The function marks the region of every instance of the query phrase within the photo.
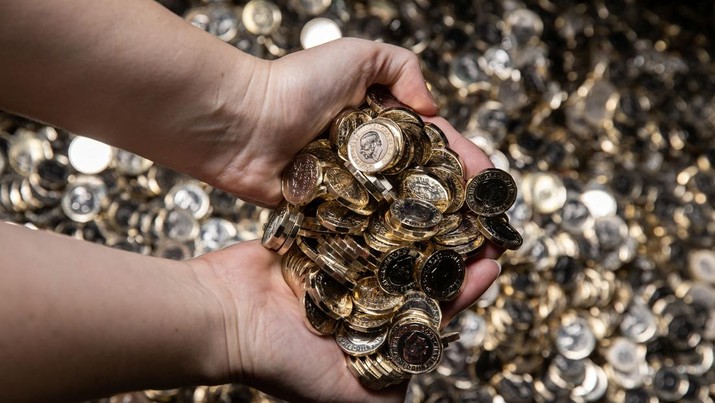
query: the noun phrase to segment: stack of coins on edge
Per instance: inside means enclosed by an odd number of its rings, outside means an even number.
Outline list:
[[[408,380],[411,375],[428,372],[436,368],[448,343],[458,339],[458,333],[440,334],[442,318],[439,302],[455,299],[466,282],[466,259],[476,256],[489,241],[501,248],[516,249],[523,243],[520,234],[510,226],[505,212],[515,203],[517,192],[515,182],[506,171],[488,169],[465,181],[465,170],[458,154],[451,150],[446,137],[437,126],[423,122],[419,115],[397,100],[384,87],[372,87],[367,94],[367,106],[343,111],[332,123],[329,133],[307,145],[289,164],[282,176],[283,204],[274,211],[266,224],[262,242],[265,247],[283,255],[283,277],[300,300],[308,329],[321,336],[333,336],[346,355],[349,369],[367,388],[379,389]]]

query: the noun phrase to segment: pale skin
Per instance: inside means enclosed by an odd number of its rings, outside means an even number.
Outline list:
[[[425,84],[415,55],[397,47],[354,39],[344,39],[269,62],[248,56],[191,26],[149,0],[23,0],[0,0],[0,108],[32,117],[125,148],[262,205],[275,206],[280,199],[280,173],[295,153],[317,135],[341,109],[360,104],[368,86],[377,83],[389,86],[396,97],[441,127],[450,139],[451,147],[461,155],[470,176],[490,166],[488,158],[440,117]],[[315,336],[305,328],[297,300],[280,275],[280,257],[252,241],[182,262],[142,256],[4,223],[0,225],[0,296],[0,390],[8,401],[77,400],[129,390],[241,382],[286,399],[318,401],[401,401],[405,388],[376,392],[363,388],[346,369],[344,356],[332,339]],[[497,249],[489,249],[468,264],[468,282],[461,296],[444,306],[445,322],[475,301],[498,276]]]

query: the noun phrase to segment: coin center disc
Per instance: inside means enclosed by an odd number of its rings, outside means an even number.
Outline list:
[[[388,280],[392,285],[399,286],[404,286],[408,285],[413,281],[412,276],[412,269],[415,262],[415,258],[409,255],[405,255],[396,259],[388,268],[387,273]]]
[[[477,186],[476,193],[477,198],[482,202],[491,205],[499,205],[505,203],[510,195],[508,186],[504,181],[496,178],[492,178],[484,181]]]
[[[421,331],[413,331],[405,334],[398,342],[398,352],[403,359],[410,364],[415,365],[420,365],[425,363],[429,360],[433,353],[434,347],[429,337]]]
[[[454,285],[462,281],[461,276],[463,275],[463,271],[452,259],[444,259],[437,262],[432,266],[427,274],[429,278],[430,283],[438,296],[448,292]]]

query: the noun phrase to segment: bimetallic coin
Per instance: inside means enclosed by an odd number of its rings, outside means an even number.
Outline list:
[[[353,305],[352,298],[348,290],[322,270],[317,270],[309,275],[308,279],[310,287],[306,290],[316,304],[323,308],[324,312],[335,319],[339,319],[349,316],[352,311]]]
[[[442,218],[440,211],[432,203],[417,199],[405,198],[407,199],[397,199],[390,205],[389,212],[390,221],[393,226],[400,229],[419,231],[431,231],[438,225]]]
[[[403,299],[402,295],[394,295],[383,291],[379,286],[378,279],[374,276],[368,276],[358,281],[353,293],[353,303],[362,311],[366,313],[372,313],[378,315],[383,315],[391,313],[398,309],[401,304]]]
[[[346,326],[359,331],[368,332],[383,328],[386,325],[390,322],[393,317],[392,313],[384,315],[376,315],[363,312],[358,308],[354,307],[354,308],[350,315],[342,320]]]
[[[367,191],[350,172],[344,169],[336,167],[330,167],[325,170],[324,179],[327,191],[333,198],[348,208],[360,211],[366,207],[370,201],[369,195]]]
[[[20,175],[27,176],[31,174],[39,163],[43,160],[52,158],[53,152],[50,142],[36,133],[25,129],[18,129],[12,137],[10,135],[7,146],[7,157],[9,165]]]
[[[166,238],[181,242],[187,242],[196,238],[199,233],[200,228],[197,220],[189,211],[180,209],[175,209],[167,212],[165,216],[158,216],[154,223],[154,231],[161,238]]]
[[[366,96],[366,101],[375,113],[380,114],[387,110],[396,108],[406,110],[410,109],[409,108],[392,95],[387,87],[379,85],[374,85],[368,89]]]
[[[348,157],[349,162],[359,170],[365,173],[377,173],[393,166],[402,155],[404,143],[400,129],[393,121],[382,118],[376,118],[363,124],[350,134],[347,145]]]
[[[572,360],[578,360],[588,357],[593,351],[596,345],[596,339],[586,320],[580,317],[576,317],[566,321],[559,329],[556,337],[555,344],[559,352],[565,357]]]
[[[490,168],[469,179],[466,186],[466,197],[465,201],[470,210],[479,215],[490,216],[495,216],[504,213],[514,204],[517,194],[517,190],[515,182],[509,173],[495,168]]]
[[[388,328],[379,329],[375,331],[367,332],[361,332],[350,328],[343,324],[339,324],[335,333],[335,339],[339,347],[345,352],[353,356],[363,356],[371,354],[377,351],[385,342],[387,338]]]
[[[316,16],[322,14],[328,10],[332,2],[331,0],[290,0],[290,4],[296,11],[300,13],[304,13],[311,16]]]
[[[200,227],[198,243],[201,250],[206,252],[220,249],[225,247],[236,241],[237,231],[236,226],[229,221],[222,218],[209,218],[201,223]]]
[[[304,319],[308,329],[309,330],[314,333],[321,336],[331,335],[335,332],[338,322],[323,312],[318,305],[314,302],[310,296],[307,293],[302,296],[302,304],[304,315]]]
[[[114,165],[117,170],[124,175],[137,176],[146,173],[153,165],[152,161],[125,150],[119,149],[115,149],[114,154]]]
[[[331,148],[330,143],[327,139],[318,139],[313,141],[304,147],[301,152],[313,155],[319,159],[323,163],[327,165],[339,165],[339,160],[335,153]]]
[[[443,217],[436,230],[435,236],[439,236],[444,235],[453,231],[458,228],[461,224],[462,214],[458,213],[451,213],[447,214],[443,214]]]
[[[331,123],[329,134],[330,138],[330,143],[334,146],[338,156],[344,160],[348,160],[348,141],[352,133],[359,127],[373,118],[367,113],[359,109],[347,109],[340,113]]]
[[[379,285],[385,292],[395,294],[403,294],[407,291],[416,287],[414,279],[414,268],[421,253],[416,249],[408,247],[400,247],[392,250],[386,253],[381,260],[376,273]]]
[[[177,208],[187,210],[197,219],[201,219],[208,214],[211,206],[209,196],[199,182],[193,181],[179,182],[171,188],[165,197],[166,208],[170,209]]]
[[[441,301],[447,301],[455,298],[461,290],[465,283],[466,271],[465,261],[459,253],[449,250],[438,250],[425,258],[418,264],[415,274],[417,282],[421,290],[426,294],[431,297]]]
[[[349,234],[359,234],[367,227],[368,221],[368,217],[355,213],[337,201],[330,201],[321,204],[318,208],[317,213],[317,221],[325,228],[333,232]]]
[[[442,313],[438,301],[417,290],[412,290],[405,293],[405,301],[396,313],[396,317],[399,315],[403,317],[412,315],[416,311],[421,311],[428,317],[428,321],[433,328],[437,329],[441,325],[442,319]]]
[[[415,323],[407,322],[394,324],[391,328],[388,337],[388,348],[392,362],[403,371],[412,374],[416,374],[428,372],[436,368],[440,360],[442,353],[442,344],[439,335],[436,330],[424,323]]]
[[[428,166],[431,167],[444,167],[455,173],[460,177],[465,177],[465,169],[458,154],[454,150],[442,148],[438,148],[433,150]]]
[[[481,233],[477,225],[477,216],[469,213],[459,214],[460,213],[455,213],[460,217],[458,226],[449,232],[441,235],[435,235],[432,239],[435,243],[446,246],[454,246],[464,244],[473,241],[481,235]]]
[[[398,197],[402,199],[420,199],[431,203],[443,213],[450,206],[450,192],[441,181],[420,170],[413,170],[403,173],[398,191]]]
[[[427,135],[431,141],[433,149],[443,149],[448,147],[449,143],[448,138],[440,128],[431,122],[427,122],[424,127],[424,131]]]
[[[302,206],[308,204],[316,197],[320,190],[320,186],[323,181],[323,168],[318,158],[313,155],[306,153],[301,153],[295,157],[283,172],[281,184],[282,192],[285,199],[290,203],[297,206]]]
[[[694,279],[715,285],[715,252],[707,249],[697,249],[690,251],[688,258],[688,268],[690,273]]]
[[[278,6],[272,2],[264,0],[251,0],[244,6],[242,14],[242,21],[247,30],[251,33],[257,35],[268,35],[276,31],[281,24],[282,20],[282,14]]]
[[[461,209],[466,199],[466,192],[464,178],[457,172],[441,166],[439,167],[431,167],[426,169],[429,173],[439,179],[442,183],[446,185],[450,195],[450,205],[445,209],[444,213],[454,213]]]
[[[292,214],[292,206],[285,202],[273,211],[264,229],[262,240],[262,245],[267,248],[277,251],[282,245],[280,238],[291,214]]]
[[[75,222],[84,223],[91,221],[100,213],[104,201],[107,195],[106,185],[99,178],[92,176],[81,176],[76,179],[74,183],[68,185],[64,192],[60,205],[64,213]]]
[[[504,216],[489,217],[485,216],[478,216],[476,223],[480,231],[486,238],[497,246],[502,248],[516,250],[522,245],[523,240],[520,234],[510,225]]]

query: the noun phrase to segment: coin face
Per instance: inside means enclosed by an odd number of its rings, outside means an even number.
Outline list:
[[[391,121],[385,119],[377,118],[360,126],[349,136],[347,149],[349,161],[359,170],[365,173],[376,173],[392,166],[400,156],[402,150],[402,146],[399,131],[399,127]]]
[[[419,285],[423,292],[431,297],[441,301],[451,300],[460,292],[465,280],[466,272],[465,262],[460,254],[451,250],[438,250],[429,256],[423,261],[418,270],[417,279]]]
[[[358,281],[353,296],[353,302],[361,310],[366,313],[385,314],[395,311],[400,305],[403,299],[402,295],[395,295],[384,292],[379,286],[377,278],[373,276],[369,276]]]
[[[388,329],[386,327],[375,331],[367,332],[358,331],[341,324],[339,325],[335,334],[335,339],[339,347],[345,352],[354,356],[364,356],[375,352],[386,342]]]
[[[291,214],[290,205],[284,202],[272,212],[270,217],[264,229],[262,240],[262,245],[273,250],[278,250],[282,245],[279,240],[285,226]]]
[[[477,223],[479,229],[486,238],[499,247],[514,250],[518,249],[522,245],[523,240],[520,234],[501,216],[492,217],[482,216],[478,216]]]
[[[481,234],[477,225],[477,216],[467,213],[465,213],[460,215],[458,226],[450,232],[440,235],[433,236],[433,241],[436,243],[447,246],[454,246],[467,243],[472,241],[481,235]]]
[[[382,259],[378,267],[377,276],[380,287],[386,292],[394,294],[403,294],[407,291],[416,287],[413,274],[415,265],[420,254],[416,249],[405,247],[401,247],[393,250],[387,253]]]
[[[190,181],[192,182],[182,182],[177,184],[169,190],[165,198],[165,203],[168,209],[177,208],[189,211],[196,219],[200,219],[204,217],[208,214],[210,207],[210,200],[208,195],[198,182]]]
[[[426,314],[429,319],[429,323],[436,329],[440,326],[442,319],[442,313],[439,304],[435,299],[431,298],[421,291],[415,290],[406,292],[405,297],[405,301],[399,309],[396,315],[410,315],[410,311],[420,311]]]
[[[448,138],[440,128],[431,122],[427,122],[424,127],[424,131],[431,141],[433,149],[446,148],[449,144]]]
[[[322,270],[318,270],[311,274],[309,279],[311,287],[308,291],[315,302],[319,305],[323,306],[328,310],[325,310],[328,315],[336,319],[347,317],[352,311],[353,305],[351,296],[348,290]]]
[[[326,335],[330,335],[334,333],[338,323],[336,320],[330,317],[321,310],[317,304],[313,301],[309,295],[304,294],[302,298],[302,304],[304,312],[304,318],[309,330],[314,333],[322,336]]]
[[[392,219],[393,224],[400,228],[404,228],[410,230],[431,230],[435,228],[442,218],[440,211],[432,204],[422,200],[410,198],[404,199],[396,199],[390,206],[389,212]]]
[[[325,170],[325,175],[324,179],[326,184],[326,188],[329,194],[333,196],[337,201],[343,204],[348,208],[361,209],[368,205],[370,201],[369,195],[367,191],[349,171],[336,167],[330,167]]]
[[[422,323],[406,323],[391,328],[389,336],[389,351],[394,363],[403,371],[414,374],[428,372],[436,367],[442,355],[442,348],[440,339],[438,333],[433,329],[427,325]]]
[[[504,213],[514,204],[517,194],[517,190],[516,185],[512,177],[507,172],[494,168],[483,171],[469,180],[466,187],[466,196],[465,201],[470,210],[479,215],[492,216],[498,215]]]
[[[441,211],[439,212],[443,212],[450,206],[450,194],[447,188],[437,179],[422,171],[411,171],[404,174],[400,183],[398,194],[401,199],[410,198],[423,200],[431,203]]]
[[[302,153],[297,155],[283,172],[281,185],[284,198],[290,203],[297,206],[302,206],[307,204],[315,198],[323,179],[323,171],[320,162],[316,156],[306,153]]]
[[[253,34],[258,35],[268,35],[277,30],[282,21],[282,14],[278,6],[272,2],[264,0],[251,0],[244,6],[242,16],[242,21],[247,30]]]
[[[102,208],[102,203],[106,196],[106,187],[102,181],[95,177],[83,177],[67,187],[61,201],[61,208],[66,215],[75,222],[84,223],[88,222],[95,218]]]
[[[359,127],[373,118],[367,113],[359,109],[350,109],[344,111],[335,119],[333,121],[330,128],[330,141],[336,149],[339,156],[343,159],[348,159],[348,141],[352,133]]]
[[[595,337],[586,320],[582,318],[576,318],[560,326],[558,332],[555,344],[559,352],[565,357],[572,360],[578,360],[587,357],[594,350],[596,343]]]

